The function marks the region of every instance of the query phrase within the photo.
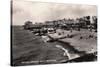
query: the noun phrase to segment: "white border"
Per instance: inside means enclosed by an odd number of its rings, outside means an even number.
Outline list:
[[[10,0],[0,0],[0,67],[10,67]],[[98,7],[98,19],[100,18],[99,15],[100,15],[99,11],[100,13],[100,4],[99,6],[100,0],[29,0],[32,1],[36,1],[45,2],[49,2],[64,3],[69,3],[78,4],[82,4],[97,5]],[[43,65],[37,65],[27,66],[25,67],[30,67],[34,66],[35,67],[35,66],[40,67],[74,67],[72,66],[76,67],[74,66],[82,67],[86,67],[84,66],[90,67],[88,66],[94,67],[98,67],[100,63],[100,61],[96,62],[90,62],[76,63],[71,63],[61,64],[57,64]],[[100,26],[99,28],[100,24],[98,20],[98,30],[99,32],[100,28]],[[100,44],[99,41],[99,36],[98,39],[98,47],[100,47],[99,44]],[[98,32],[98,37],[100,33]],[[99,51],[100,53],[100,48]]]

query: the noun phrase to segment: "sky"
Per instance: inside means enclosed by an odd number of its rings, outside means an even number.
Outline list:
[[[39,23],[37,22],[42,22],[42,23],[46,21],[59,20],[59,19],[68,18],[73,18],[73,19],[84,16],[89,16],[87,15],[92,16],[97,16],[97,6],[95,5],[91,5],[75,4],[59,3],[51,3],[41,2],[27,1],[23,1],[15,0],[11,3],[13,4],[12,9],[13,7],[12,12],[12,24],[15,25],[22,25],[26,22],[24,21],[32,21],[34,25],[35,22]]]

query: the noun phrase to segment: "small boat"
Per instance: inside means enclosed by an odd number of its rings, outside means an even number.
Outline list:
[[[49,42],[51,40],[48,36],[44,35],[41,36],[43,41],[45,42]]]

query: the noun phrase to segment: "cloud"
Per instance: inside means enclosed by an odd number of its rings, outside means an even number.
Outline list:
[[[29,20],[33,22],[33,23],[38,22],[43,22],[49,20],[53,20],[65,18],[72,18],[81,17],[87,15],[91,15],[89,16],[96,15],[97,15],[97,7],[94,5],[81,5],[77,4],[79,5],[71,4],[65,4],[49,3],[35,2],[29,1],[13,1],[13,24],[16,25],[20,25],[24,24],[25,21]]]

